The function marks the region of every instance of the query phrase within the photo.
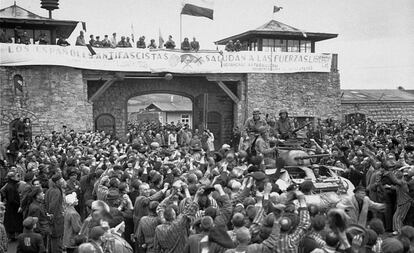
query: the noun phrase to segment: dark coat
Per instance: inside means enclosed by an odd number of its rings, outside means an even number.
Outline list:
[[[17,249],[16,253],[41,253],[46,252],[45,247],[42,236],[40,234],[29,231],[25,231],[25,232],[19,235],[17,239],[17,244],[18,242]]]
[[[56,237],[63,236],[64,230],[64,217],[63,212],[64,214],[63,205],[63,193],[61,189],[55,185],[54,185],[48,189],[45,196],[45,205],[47,213],[52,214],[53,214],[51,229],[51,234]]]
[[[35,232],[41,233],[42,235],[50,233],[49,218],[47,215],[44,204],[40,203],[35,200],[30,204],[28,212],[28,216],[34,217],[38,217],[38,222],[37,227]]]
[[[23,223],[22,213],[17,213],[20,206],[20,199],[18,189],[18,181],[9,180],[2,190],[2,195],[6,203],[6,210],[4,218],[4,224],[5,228],[8,233],[18,233],[22,232],[22,221]]]

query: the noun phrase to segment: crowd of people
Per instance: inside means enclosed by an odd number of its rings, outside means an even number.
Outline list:
[[[171,34],[165,43],[161,40],[159,45],[157,45],[155,39],[151,39],[148,44],[145,40],[145,36],[141,36],[135,44],[133,37],[125,36],[121,36],[119,40],[116,33],[113,33],[111,37],[105,34],[102,40],[100,36],[89,35],[89,42],[85,37],[84,31],[80,31],[79,35],[76,39],[75,46],[83,46],[90,45],[91,47],[104,48],[131,48],[133,47],[145,49],[145,48],[152,49],[162,48],[171,49],[176,49],[176,44]],[[0,32],[0,43],[11,43],[13,42],[19,44],[36,44],[43,45],[52,44],[50,40],[45,33],[41,33],[37,38],[30,38],[26,31],[22,31],[16,30],[13,39],[11,37],[7,37],[4,28]],[[200,44],[194,36],[192,42],[187,37],[181,42],[180,49],[183,51],[187,51],[198,52],[200,49]],[[230,52],[236,52],[245,50],[239,39],[234,42],[231,40],[226,43],[224,50]],[[59,36],[56,44],[62,46],[70,46],[70,44],[64,36]]]
[[[135,42],[133,38],[126,36],[121,36],[119,40],[116,33],[113,33],[111,37],[105,34],[102,40],[100,36],[89,35],[89,41],[86,40],[84,31],[80,31],[79,36],[77,36],[75,44],[77,46],[83,46],[90,45],[91,47],[104,48],[130,48],[134,47],[144,49],[146,48],[151,49],[163,48],[170,49],[176,49],[176,44],[171,34],[168,39],[165,44],[161,38],[160,42],[161,44],[157,46],[155,39],[151,39],[148,44],[145,40],[145,36],[142,36]],[[31,38],[26,31],[21,31],[15,28],[15,33],[13,37],[7,37],[5,29],[0,29],[0,43],[32,44],[47,45],[52,44],[49,37],[48,39],[46,33],[42,32],[37,38]],[[180,49],[183,51],[189,51],[198,52],[200,49],[200,45],[194,36],[191,42],[187,37],[181,42]],[[69,46],[70,44],[65,37],[59,36],[55,44],[62,46]]]
[[[175,124],[163,125],[156,122],[131,123],[125,138],[116,138],[103,132],[76,132],[65,128],[50,135],[22,136],[13,139],[16,143],[12,151],[9,144],[0,154],[1,190],[0,217],[0,253],[7,252],[9,241],[17,241],[17,252],[97,252],[197,253],[216,252],[263,252],[360,252],[393,253],[414,252],[414,218],[410,210],[414,210],[414,126],[402,120],[382,125],[369,120],[345,123],[328,120],[294,125],[287,111],[281,111],[278,117],[263,116],[258,108],[242,128],[235,128],[231,141],[215,149],[214,135],[208,130],[191,129],[188,125]],[[350,180],[355,187],[352,193],[343,195],[331,206],[311,202],[309,198],[317,195],[315,183],[323,177],[318,175],[318,165],[335,166],[339,175]],[[315,180],[304,179],[300,184],[292,183],[283,188],[279,182],[289,169],[281,155],[281,149],[301,150],[312,157],[310,167],[315,175]],[[23,141],[28,143],[25,148],[19,144]]]

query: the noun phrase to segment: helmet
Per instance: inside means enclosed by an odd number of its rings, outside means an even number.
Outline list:
[[[283,109],[279,111],[279,116],[283,113],[289,114],[287,113],[289,112],[285,109]]]
[[[259,115],[260,113],[260,109],[258,108],[254,108],[253,111],[253,115]]]

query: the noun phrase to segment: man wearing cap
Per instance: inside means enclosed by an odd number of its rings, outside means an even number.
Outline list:
[[[18,242],[17,247],[17,252],[20,253],[41,253],[46,252],[42,237],[40,234],[36,233],[33,231],[38,221],[39,220],[35,217],[31,217],[29,216],[23,221],[23,225],[24,229],[23,233],[18,236],[17,241]]]
[[[287,139],[291,137],[292,131],[293,129],[291,123],[289,119],[287,110],[283,109],[279,111],[279,119],[276,123],[275,128],[276,126],[276,131],[280,136],[280,138],[285,139]]]
[[[47,213],[51,214],[53,215],[51,229],[51,240],[50,242],[51,252],[58,253],[62,252],[62,242],[64,230],[64,215],[63,204],[64,196],[62,188],[65,188],[66,184],[65,180],[62,178],[61,174],[55,174],[52,178],[53,185],[47,191],[45,197],[45,204]]]
[[[259,108],[254,108],[252,117],[251,117],[247,119],[244,127],[245,131],[249,134],[250,139],[254,138],[254,135],[258,133],[258,131],[259,127],[263,126],[267,126],[267,124],[265,120],[260,116],[261,113]]]

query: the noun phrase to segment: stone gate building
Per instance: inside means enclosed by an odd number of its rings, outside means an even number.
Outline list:
[[[117,136],[123,137],[127,130],[127,104],[129,99],[136,96],[153,93],[165,93],[181,95],[190,98],[193,103],[193,128],[210,128],[215,135],[217,142],[221,144],[230,141],[233,127],[242,126],[255,107],[261,108],[264,114],[275,116],[281,108],[287,109],[293,117],[322,118],[334,117],[340,119],[341,107],[341,95],[339,74],[337,68],[337,55],[315,54],[315,43],[320,40],[334,38],[337,34],[309,33],[304,38],[303,31],[272,20],[256,32],[244,43],[246,51],[236,52],[201,51],[194,53],[167,50],[141,51],[134,49],[96,49],[96,56],[85,47],[61,47],[54,45],[26,45],[1,43],[2,57],[0,67],[0,136],[3,142],[9,137],[11,122],[18,118],[29,118],[32,124],[33,134],[50,134],[53,130],[60,131],[63,125],[76,131],[112,129]],[[12,12],[2,9],[0,13],[2,27],[12,28],[14,17],[4,17]],[[67,33],[70,20],[65,23],[56,23],[54,33],[63,30]],[[33,16],[23,9],[16,12],[24,17]],[[25,24],[19,23],[22,29]]]

